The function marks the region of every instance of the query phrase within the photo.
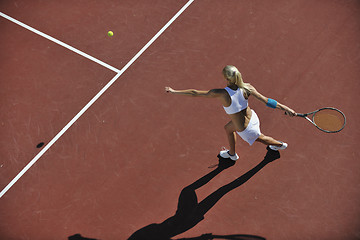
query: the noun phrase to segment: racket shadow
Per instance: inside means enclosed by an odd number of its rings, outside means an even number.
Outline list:
[[[69,235],[68,240],[98,240],[100,239],[96,239],[84,237],[80,234],[76,234],[71,236],[70,237]]]
[[[210,172],[193,183],[182,189],[178,201],[178,206],[175,215],[167,219],[161,223],[154,223],[146,226],[138,230],[129,237],[128,240],[171,240],[171,238],[187,231],[195,226],[204,219],[204,215],[224,196],[231,191],[239,187],[246,182],[269,163],[281,157],[279,153],[268,148],[268,150],[264,158],[260,163],[243,175],[228,184],[221,187],[200,202],[198,202],[197,196],[195,190],[203,186],[224,170],[234,165],[234,161],[228,159],[224,159],[219,156],[219,164],[216,169]],[[205,234],[196,238],[183,238],[180,240],[191,239],[212,239],[216,238],[220,239],[232,239],[255,240],[266,239],[261,237],[249,235],[228,235],[229,238],[225,236]]]

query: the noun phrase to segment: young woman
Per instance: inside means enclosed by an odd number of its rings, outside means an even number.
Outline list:
[[[296,112],[287,106],[280,103],[273,99],[265,97],[256,90],[253,86],[248,83],[244,83],[241,74],[236,67],[229,65],[222,70],[223,75],[227,82],[227,86],[223,89],[214,89],[207,91],[201,91],[193,89],[183,90],[175,90],[169,87],[165,87],[165,91],[170,93],[198,97],[216,98],[219,99],[223,106],[226,113],[230,116],[231,120],[224,127],[228,138],[230,149],[226,150],[220,151],[220,156],[224,158],[229,158],[236,161],[239,158],[235,151],[236,133],[245,141],[251,145],[256,141],[257,141],[269,146],[273,150],[286,149],[287,143],[282,142],[261,133],[259,119],[257,115],[248,105],[248,98],[252,96],[264,103],[269,107],[285,111],[290,116],[295,116]]]

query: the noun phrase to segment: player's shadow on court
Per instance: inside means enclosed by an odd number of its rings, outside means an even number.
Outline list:
[[[185,238],[177,239],[175,240],[210,240],[215,239],[232,240],[267,240],[264,238],[259,236],[251,235],[240,234],[230,235],[214,235],[210,233],[211,234],[204,234],[198,237],[189,238]]]
[[[243,175],[228,184],[221,187],[199,203],[196,195],[195,190],[203,186],[225,169],[234,165],[233,161],[219,157],[219,163],[218,167],[182,190],[178,202],[178,207],[175,215],[167,219],[163,222],[159,224],[153,223],[138,230],[129,237],[128,240],[171,240],[171,238],[187,231],[192,228],[205,218],[204,216],[221,198],[232,190],[242,185],[269,163],[281,157],[279,153],[268,148],[265,158],[260,163]],[[248,235],[230,235],[229,238],[225,238],[226,236],[217,239],[233,239],[253,240],[266,239],[261,237]],[[196,238],[184,238],[181,240],[190,239],[212,239],[217,238],[216,235],[209,234],[205,234]]]

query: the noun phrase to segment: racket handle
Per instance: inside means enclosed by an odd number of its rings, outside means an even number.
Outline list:
[[[294,116],[305,117],[305,114],[296,113],[296,115]],[[288,115],[288,113],[286,112],[283,113],[286,115]]]

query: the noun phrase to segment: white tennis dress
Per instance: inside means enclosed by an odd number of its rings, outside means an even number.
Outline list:
[[[231,88],[227,87],[225,89],[228,93],[231,99],[231,105],[228,107],[224,107],[225,112],[230,115],[230,114],[234,114],[239,112],[247,108],[248,106],[248,100],[244,98],[243,89],[239,88],[236,90],[232,90]],[[260,122],[258,117],[254,110],[250,110],[252,111],[252,115],[250,119],[249,123],[245,130],[236,133],[244,140],[250,144],[248,145],[252,145],[255,141],[261,134],[260,127]]]

